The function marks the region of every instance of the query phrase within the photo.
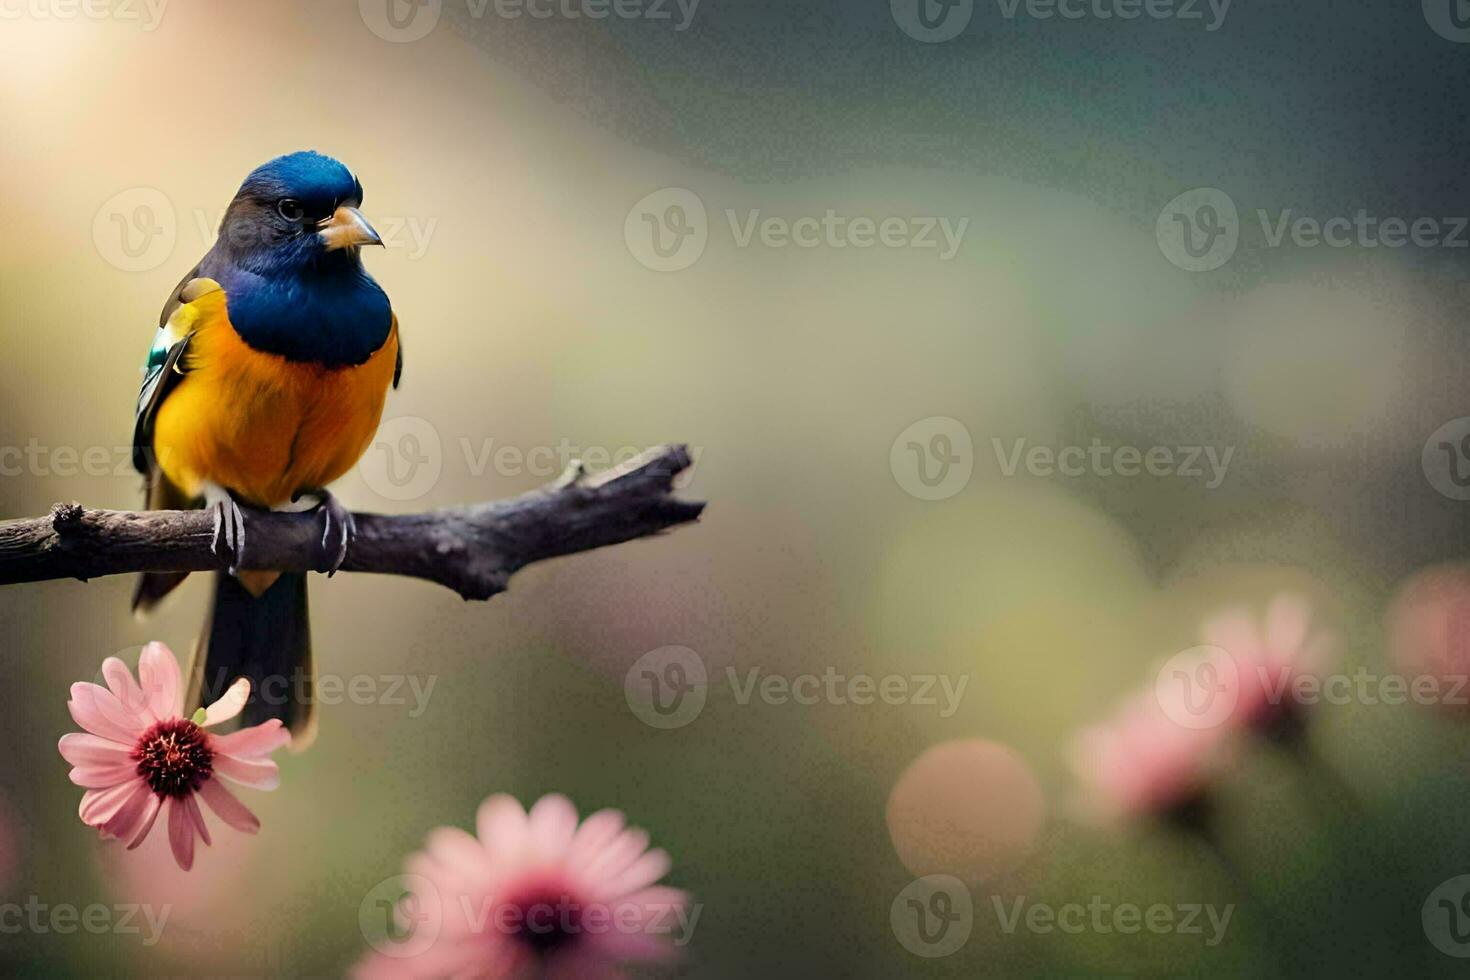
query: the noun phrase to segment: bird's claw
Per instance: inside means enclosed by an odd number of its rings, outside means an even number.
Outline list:
[[[323,513],[324,528],[320,543],[320,547],[327,561],[326,570],[330,578],[340,569],[345,559],[348,548],[356,533],[355,519],[352,513],[330,493],[324,491],[319,508]],[[334,532],[337,539],[335,547],[332,543]]]
[[[244,552],[245,534],[245,523],[242,510],[233,498],[226,494],[213,500],[210,505],[213,515],[213,533],[211,547],[214,554],[221,561],[227,563],[230,574],[237,575]]]

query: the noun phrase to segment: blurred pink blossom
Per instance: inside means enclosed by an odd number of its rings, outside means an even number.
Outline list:
[[[260,822],[215,776],[258,789],[274,789],[280,776],[269,754],[289,742],[289,732],[276,720],[220,736],[203,729],[235,717],[247,702],[251,688],[244,678],[237,680],[220,700],[188,719],[181,717],[183,692],[178,664],[171,650],[160,643],[151,643],[140,654],[137,681],[119,658],[108,657],[101,670],[108,687],[83,682],[72,685],[68,707],[74,720],[87,732],[65,734],[57,745],[62,756],[73,765],[70,780],[85,789],[78,813],[85,824],[97,828],[101,837],[123,840],[133,850],[146,838],[165,805],[168,809],[168,834],[174,859],[186,871],[193,865],[195,837],[212,843],[196,795],[226,824],[244,833],[256,833]]]
[[[1336,639],[1331,633],[1313,628],[1311,604],[1301,596],[1283,593],[1272,597],[1261,620],[1245,607],[1231,608],[1207,620],[1201,628],[1204,643],[1225,650],[1233,664],[1233,676],[1222,681],[1234,687],[1234,706],[1227,719],[1235,726],[1266,733],[1280,733],[1299,721],[1298,683],[1327,669],[1336,655]]]
[[[1160,694],[1151,691],[1125,699],[1108,721],[1080,732],[1071,752],[1072,767],[1083,787],[1079,803],[1085,818],[1101,820],[1184,814],[1202,799],[1224,758],[1223,727],[1188,727],[1175,720],[1180,714],[1160,702]]]
[[[1432,678],[1439,682],[1437,704],[1463,707],[1470,693],[1466,680],[1470,675],[1470,569],[1462,565],[1440,565],[1418,572],[1402,586],[1391,607],[1387,619],[1389,656],[1396,669],[1411,679]]]
[[[478,837],[454,827],[439,827],[428,836],[425,850],[410,856],[405,865],[408,893],[395,909],[400,929],[425,941],[394,947],[383,941],[356,966],[358,978],[441,977],[501,978],[506,977],[603,978],[622,977],[621,964],[664,962],[693,929],[686,892],[656,884],[671,868],[666,852],[648,848],[648,833],[626,827],[621,812],[598,810],[579,824],[576,810],[564,795],[545,795],[526,813],[514,798],[496,794],[481,804],[477,820]]]

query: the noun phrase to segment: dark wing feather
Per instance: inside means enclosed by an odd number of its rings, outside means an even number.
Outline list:
[[[161,313],[153,345],[150,349],[136,406],[132,458],[135,469],[153,482],[153,468],[151,464],[153,425],[158,408],[182,375],[181,357],[187,344],[187,337],[174,339],[169,336],[169,320],[185,301],[184,294],[188,287],[198,276],[199,270],[197,266],[173,290]]]
[[[197,278],[197,267],[172,293],[161,314],[159,326],[145,368],[136,408],[133,442],[133,465],[145,478],[146,506],[150,509],[185,509],[198,505],[169,481],[157,465],[153,447],[154,426],[159,408],[187,371],[184,358],[189,345],[189,334],[178,338],[170,328],[170,322],[176,311],[194,295],[190,288]],[[133,610],[146,612],[154,607],[187,577],[187,573],[153,572],[139,575],[131,603]]]
[[[191,339],[187,336],[161,351],[157,364],[151,354],[136,410],[133,443],[133,466],[147,478],[150,486],[154,483],[156,467],[153,458],[153,427],[159,407],[186,372],[181,361]]]
[[[403,366],[403,350],[401,334],[397,337],[398,343],[395,366],[392,383],[394,389],[398,388]],[[397,320],[395,314],[393,327],[396,334],[397,332]]]

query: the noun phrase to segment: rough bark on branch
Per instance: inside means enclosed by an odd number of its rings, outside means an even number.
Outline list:
[[[589,475],[576,465],[556,483],[515,498],[406,515],[355,514],[357,531],[340,570],[412,576],[445,585],[467,599],[487,599],[505,589],[511,574],[531,563],[653,535],[698,518],[705,504],[675,499],[673,479],[692,464],[685,446],[654,448],[612,470]],[[213,513],[204,510],[131,512],[85,509],[77,504],[57,504],[47,517],[0,522],[0,585],[64,578],[88,579],[111,574],[147,571],[205,571],[225,567],[212,549]],[[325,558],[319,546],[323,522],[320,513],[271,513],[247,510],[245,552],[238,566],[245,570],[320,571]]]

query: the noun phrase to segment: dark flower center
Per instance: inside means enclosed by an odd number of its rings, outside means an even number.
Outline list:
[[[533,894],[513,903],[520,911],[520,923],[514,937],[536,953],[544,955],[571,945],[582,932],[582,908],[565,896],[550,894]]]
[[[204,731],[191,720],[174,719],[156,723],[142,735],[132,753],[137,762],[137,771],[157,795],[168,797],[184,797],[197,790],[201,784],[211,776],[213,754],[208,746]]]

